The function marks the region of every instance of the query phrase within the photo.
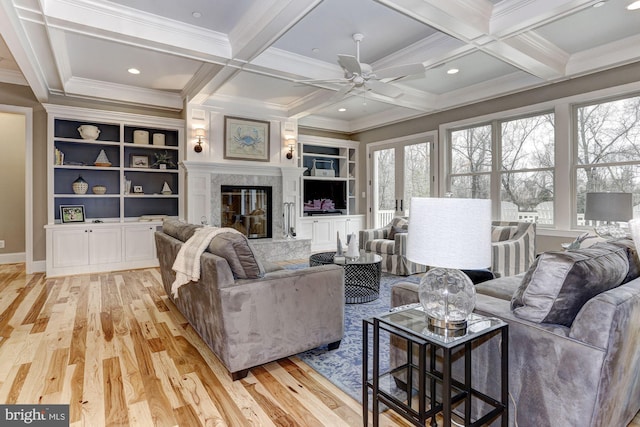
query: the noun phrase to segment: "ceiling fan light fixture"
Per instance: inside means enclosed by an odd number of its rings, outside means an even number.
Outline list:
[[[640,8],[640,0],[638,0],[633,2],[627,6],[627,10],[639,10]]]

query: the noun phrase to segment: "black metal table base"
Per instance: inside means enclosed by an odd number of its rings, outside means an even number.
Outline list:
[[[485,336],[481,333],[473,339],[461,342],[459,346],[439,346],[436,342],[411,334],[375,317],[363,320],[363,363],[362,367],[363,389],[363,425],[368,427],[369,390],[373,393],[372,410],[374,427],[378,427],[380,404],[382,403],[415,426],[423,426],[428,425],[437,426],[436,415],[441,414],[444,426],[450,427],[452,423],[453,408],[464,400],[464,413],[458,415],[465,426],[482,426],[500,417],[502,427],[508,426],[508,324],[490,332],[501,336],[501,394],[498,400],[472,388],[471,379],[471,360],[474,340]],[[405,340],[407,344],[406,354],[407,362],[387,372],[380,372],[380,335],[381,331]],[[403,400],[381,388],[381,378],[400,373],[406,374],[405,381],[396,381],[397,386],[403,390]],[[460,346],[464,346],[464,379],[460,381],[452,377],[452,355]],[[480,400],[494,408],[473,421],[471,413],[472,397]],[[369,373],[369,346],[370,332],[372,336],[372,374]],[[436,365],[437,351],[442,359],[439,371]],[[417,406],[411,402],[414,395],[417,399]],[[417,381],[414,381],[413,375],[417,375]]]
[[[345,303],[352,304],[367,303],[375,300],[379,297],[379,293],[381,272],[381,262],[373,262],[371,263],[354,263],[338,264],[343,266],[345,271]],[[310,266],[316,266],[334,263],[334,252],[325,252],[311,255],[309,259]]]

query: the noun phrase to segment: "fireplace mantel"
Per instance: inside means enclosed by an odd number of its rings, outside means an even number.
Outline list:
[[[229,174],[245,174],[249,171],[251,175],[266,176],[283,176],[294,175],[301,176],[306,168],[268,164],[263,164],[255,162],[236,162],[230,163],[187,161],[183,161],[180,165],[185,168],[187,173],[206,173]]]

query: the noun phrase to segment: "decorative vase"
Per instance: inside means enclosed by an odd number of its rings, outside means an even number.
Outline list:
[[[360,256],[357,238],[355,233],[352,233],[349,238],[348,241],[346,256],[347,257],[352,259],[356,259]]]
[[[81,175],[79,175],[79,176],[72,184],[72,188],[75,194],[86,194],[86,193],[88,189],[88,183],[83,179]]]
[[[106,193],[107,189],[106,186],[102,185],[96,185],[92,187],[92,190],[94,194],[102,195]]]

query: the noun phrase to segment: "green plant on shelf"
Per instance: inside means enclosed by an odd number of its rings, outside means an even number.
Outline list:
[[[174,168],[177,166],[176,165],[173,161],[171,155],[166,151],[163,153],[154,153],[156,160],[151,166],[152,167],[160,167],[160,165],[166,165],[166,167],[170,168]]]

